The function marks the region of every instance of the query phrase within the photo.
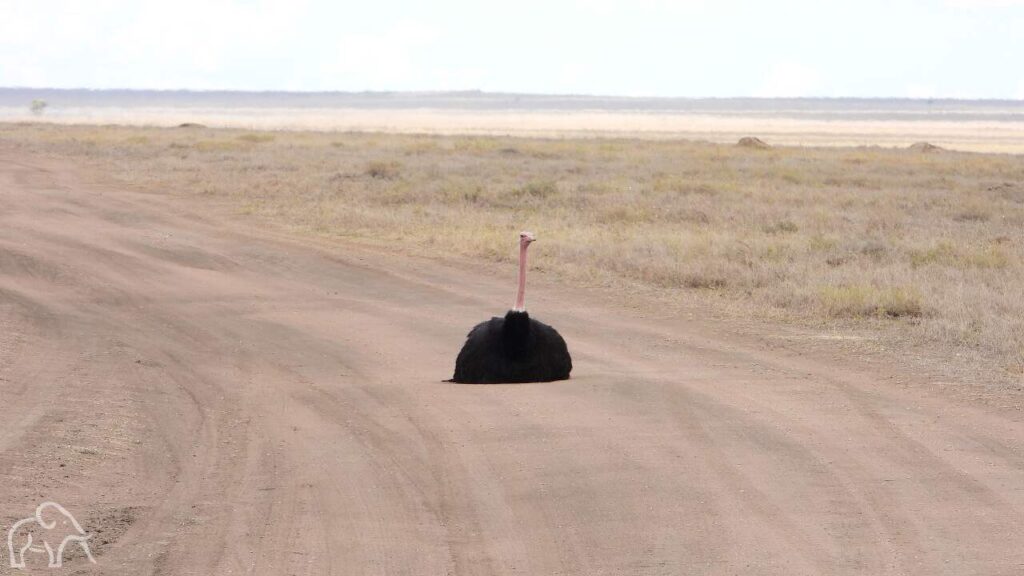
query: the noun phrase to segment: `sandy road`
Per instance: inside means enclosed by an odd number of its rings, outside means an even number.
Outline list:
[[[61,502],[92,532],[96,566],[73,554],[62,573],[147,574],[527,574],[1006,574],[1024,574],[1024,425],[1021,413],[977,406],[930,391],[926,383],[898,388],[883,376],[894,368],[857,369],[854,364],[731,337],[698,319],[644,319],[538,277],[529,300],[534,312],[564,333],[577,362],[572,381],[542,385],[466,386],[443,384],[467,328],[507,305],[510,276],[263,233],[181,197],[128,191],[58,162],[0,153],[0,524],[3,530],[47,499]],[[7,573],[7,550],[1,551],[0,573]]]

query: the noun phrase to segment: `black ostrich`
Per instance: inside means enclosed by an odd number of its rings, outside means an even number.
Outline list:
[[[454,375],[450,382],[483,384],[500,383],[546,382],[568,379],[572,368],[572,362],[565,341],[553,327],[531,318],[525,309],[525,293],[527,248],[535,239],[531,233],[523,231],[520,235],[520,252],[518,290],[514,308],[506,313],[505,318],[494,317],[475,326],[468,334],[467,340],[457,358]]]

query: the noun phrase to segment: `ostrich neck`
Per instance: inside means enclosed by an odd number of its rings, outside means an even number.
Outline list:
[[[520,247],[518,286],[517,296],[513,310],[518,311],[525,311],[525,292],[526,278],[527,256],[527,243],[522,243]]]

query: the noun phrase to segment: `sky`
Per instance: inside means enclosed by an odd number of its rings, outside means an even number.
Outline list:
[[[494,92],[700,97],[764,96],[1013,98],[1024,99],[1024,0],[864,0],[843,2],[788,0],[513,0],[369,1],[289,0],[182,0],[153,2],[122,0],[0,0],[0,86],[13,87],[339,91],[386,90],[482,90]]]

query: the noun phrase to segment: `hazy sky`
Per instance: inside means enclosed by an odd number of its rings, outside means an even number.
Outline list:
[[[0,0],[0,86],[320,90],[431,90],[476,89],[517,92],[673,96],[874,96],[1024,98],[1024,0],[791,1],[631,0],[558,1],[511,0],[500,3],[477,0],[332,2],[325,0],[181,0],[153,2],[118,0]]]

